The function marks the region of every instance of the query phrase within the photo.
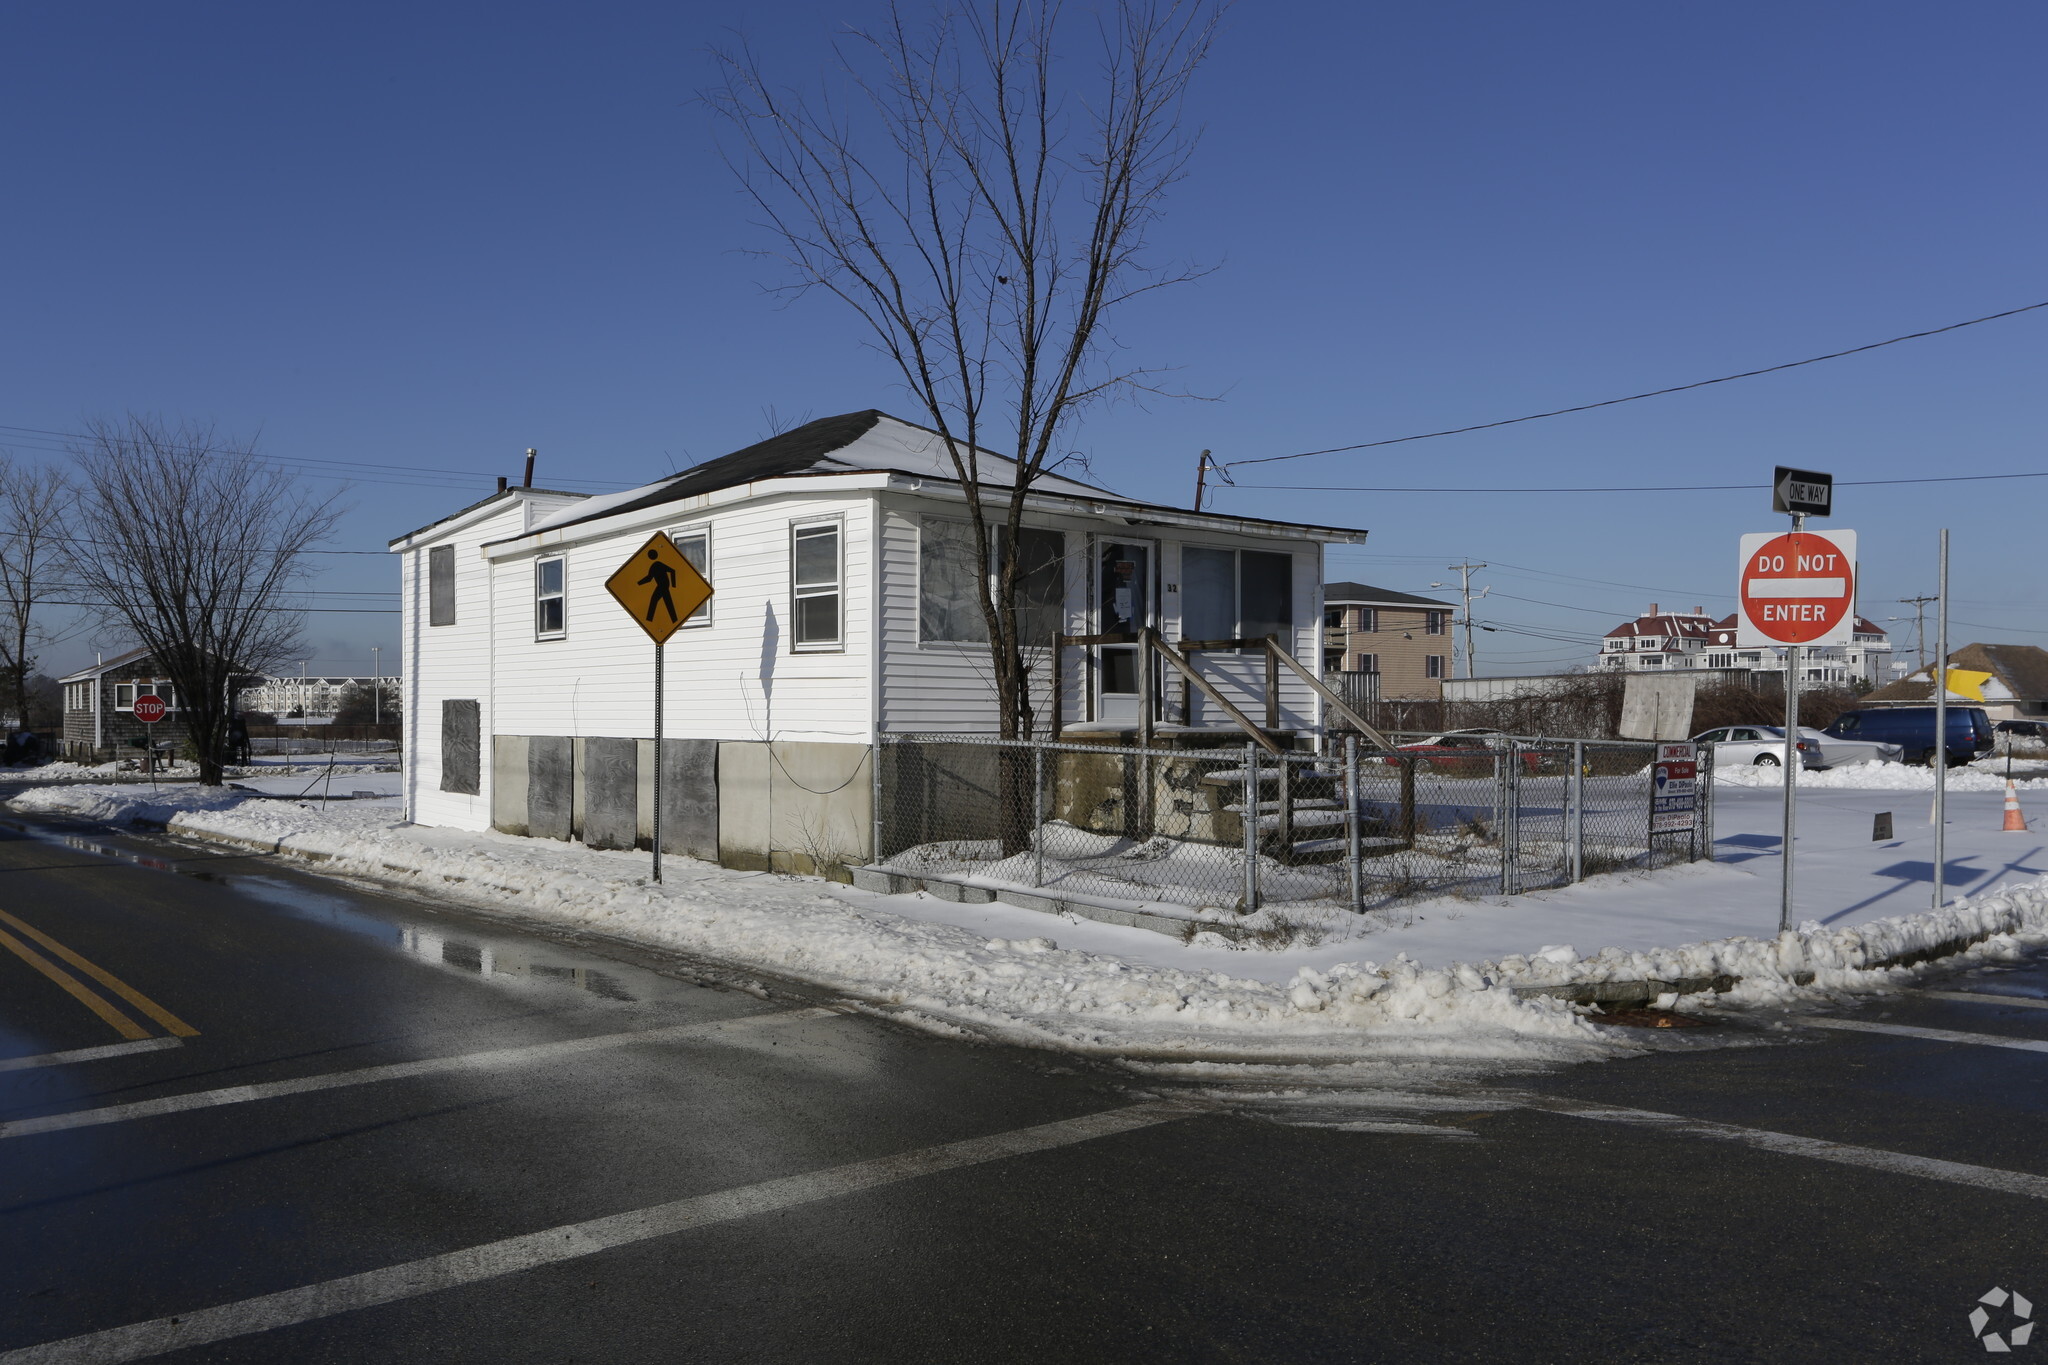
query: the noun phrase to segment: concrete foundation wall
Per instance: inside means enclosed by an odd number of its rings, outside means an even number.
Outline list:
[[[868,861],[872,811],[872,777],[867,744],[664,739],[661,757],[663,851],[743,869],[795,872],[847,879],[849,867]],[[493,827],[508,833],[581,841],[596,849],[652,846],[654,742],[621,738],[548,736],[495,736],[492,747]]]
[[[492,755],[492,827],[508,834],[523,835],[528,833],[529,751],[527,736],[493,736]]]

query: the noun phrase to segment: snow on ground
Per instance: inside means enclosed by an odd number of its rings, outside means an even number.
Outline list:
[[[395,797],[320,804],[243,791],[74,785],[35,789],[13,798],[14,808],[116,823],[162,820],[178,832],[246,840],[290,852],[328,855],[322,869],[414,884],[477,907],[674,948],[829,986],[926,1024],[1063,1047],[1169,1059],[1234,1058],[1561,1060],[1609,1055],[1641,1044],[1596,1027],[1558,1000],[1516,997],[1508,986],[1735,975],[1745,982],[1725,1003],[1792,1000],[1795,974],[1813,973],[1815,991],[1878,989],[1908,976],[1868,965],[1903,952],[1989,935],[1973,953],[1995,959],[2048,936],[2048,837],[2001,831],[2002,778],[1977,791],[1979,773],[1962,773],[1949,801],[1948,883],[1955,900],[1933,912],[1926,771],[1891,765],[1882,774],[1917,789],[1801,782],[1796,932],[1777,936],[1779,790],[1721,784],[1716,862],[1595,878],[1577,886],[1513,897],[1441,898],[1367,916],[1299,911],[1295,946],[1261,951],[1206,933],[1187,943],[1146,931],[1054,917],[1001,904],[965,905],[920,894],[883,896],[806,878],[736,872],[682,858],[666,860],[666,884],[648,882],[646,853],[593,851],[552,841],[409,826],[398,820]],[[1891,812],[1896,837],[1872,842],[1872,816]],[[2048,820],[2048,793],[2031,786],[2023,798]],[[373,780],[354,772],[336,788]],[[278,792],[287,778],[257,779]]]

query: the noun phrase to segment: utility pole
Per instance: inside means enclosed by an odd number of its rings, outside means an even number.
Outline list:
[[[375,724],[381,725],[381,647],[372,646],[373,662],[373,716]]]
[[[1193,510],[1199,513],[1202,509],[1206,487],[1206,477],[1211,467],[1210,462],[1211,450],[1205,449],[1201,451],[1199,460]]]
[[[1476,662],[1473,652],[1474,647],[1473,624],[1471,614],[1472,592],[1470,579],[1472,572],[1489,567],[1485,562],[1476,563],[1466,562],[1447,568],[1461,573],[1461,580],[1463,603],[1463,622],[1465,638],[1465,678],[1476,677]]]
[[[1914,605],[1916,609],[1916,666],[1923,669],[1927,663],[1925,647],[1924,622],[1924,612],[1925,604],[1939,600],[1938,595],[1923,595],[1908,599],[1897,599],[1901,604]]]

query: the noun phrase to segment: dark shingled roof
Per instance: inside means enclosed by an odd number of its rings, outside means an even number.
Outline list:
[[[1950,653],[1949,668],[1992,673],[2016,699],[2026,702],[2048,701],[2048,652],[2036,646],[1972,643]],[[1875,690],[1865,697],[1866,701],[1881,702],[1931,701],[1934,689],[1929,669],[1921,671]]]
[[[1410,605],[1447,609],[1452,608],[1454,604],[1411,594],[1378,588],[1350,581],[1326,583],[1324,590],[1324,603],[1335,605],[1357,604],[1372,605]]]
[[[753,482],[792,475],[868,471],[875,466],[831,459],[832,452],[845,448],[869,433],[886,414],[876,408],[818,419],[729,454],[708,461],[659,484],[637,499],[605,506],[586,515],[552,523],[553,529],[629,512]],[[1059,478],[1070,485],[1080,482],[1062,474]],[[1117,496],[1099,489],[1107,497]]]

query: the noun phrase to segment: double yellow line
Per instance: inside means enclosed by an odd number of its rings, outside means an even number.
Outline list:
[[[0,909],[0,920],[51,954],[87,976],[174,1037],[195,1037],[198,1031],[128,984],[6,911]],[[0,945],[78,1000],[127,1040],[140,1040],[151,1036],[148,1030],[107,999],[15,935],[0,928]]]

